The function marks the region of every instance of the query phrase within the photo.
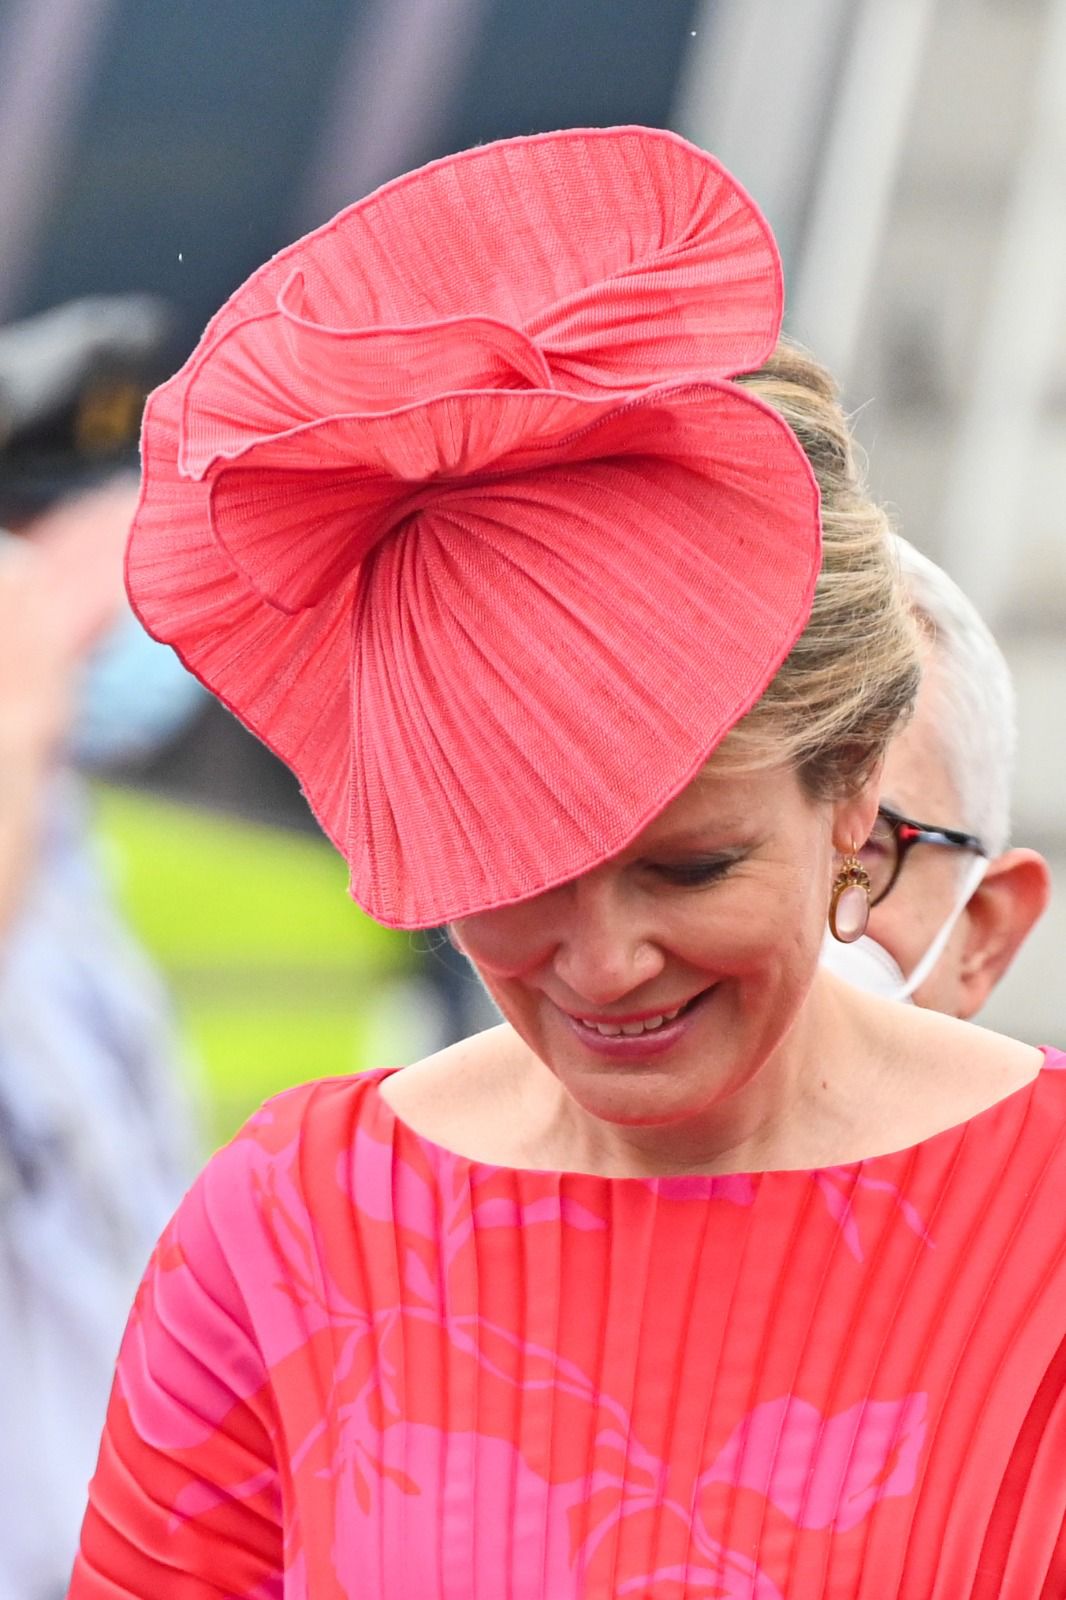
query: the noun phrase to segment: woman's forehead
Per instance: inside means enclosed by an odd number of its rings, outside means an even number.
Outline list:
[[[782,766],[741,773],[725,764],[716,765],[714,757],[644,829],[626,854],[640,854],[648,845],[705,848],[742,843],[766,829],[767,823],[801,799],[799,783],[790,767]]]

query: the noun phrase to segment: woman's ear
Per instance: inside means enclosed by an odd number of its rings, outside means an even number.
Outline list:
[[[880,761],[859,789],[833,804],[833,846],[842,855],[865,844],[872,830],[876,816],[883,775],[883,761]]]

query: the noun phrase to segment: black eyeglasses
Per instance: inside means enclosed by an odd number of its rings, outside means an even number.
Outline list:
[[[979,838],[963,831],[924,824],[903,816],[887,805],[880,805],[870,839],[857,853],[871,880],[871,906],[876,906],[885,898],[896,884],[908,855],[915,845],[924,844],[972,852],[985,857],[989,853]]]

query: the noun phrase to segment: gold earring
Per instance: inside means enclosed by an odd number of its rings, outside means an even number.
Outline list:
[[[853,847],[846,855],[834,881],[829,911],[829,926],[834,938],[843,943],[850,944],[863,936],[868,924],[870,909],[871,881]]]

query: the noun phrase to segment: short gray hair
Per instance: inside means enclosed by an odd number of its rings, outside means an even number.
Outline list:
[[[942,736],[947,771],[960,805],[959,825],[980,838],[992,856],[1000,854],[1009,844],[1011,797],[1017,738],[1014,688],[1007,663],[994,637],[970,600],[943,570],[899,535],[894,536],[906,590],[916,613],[929,629],[938,666],[936,720]]]

